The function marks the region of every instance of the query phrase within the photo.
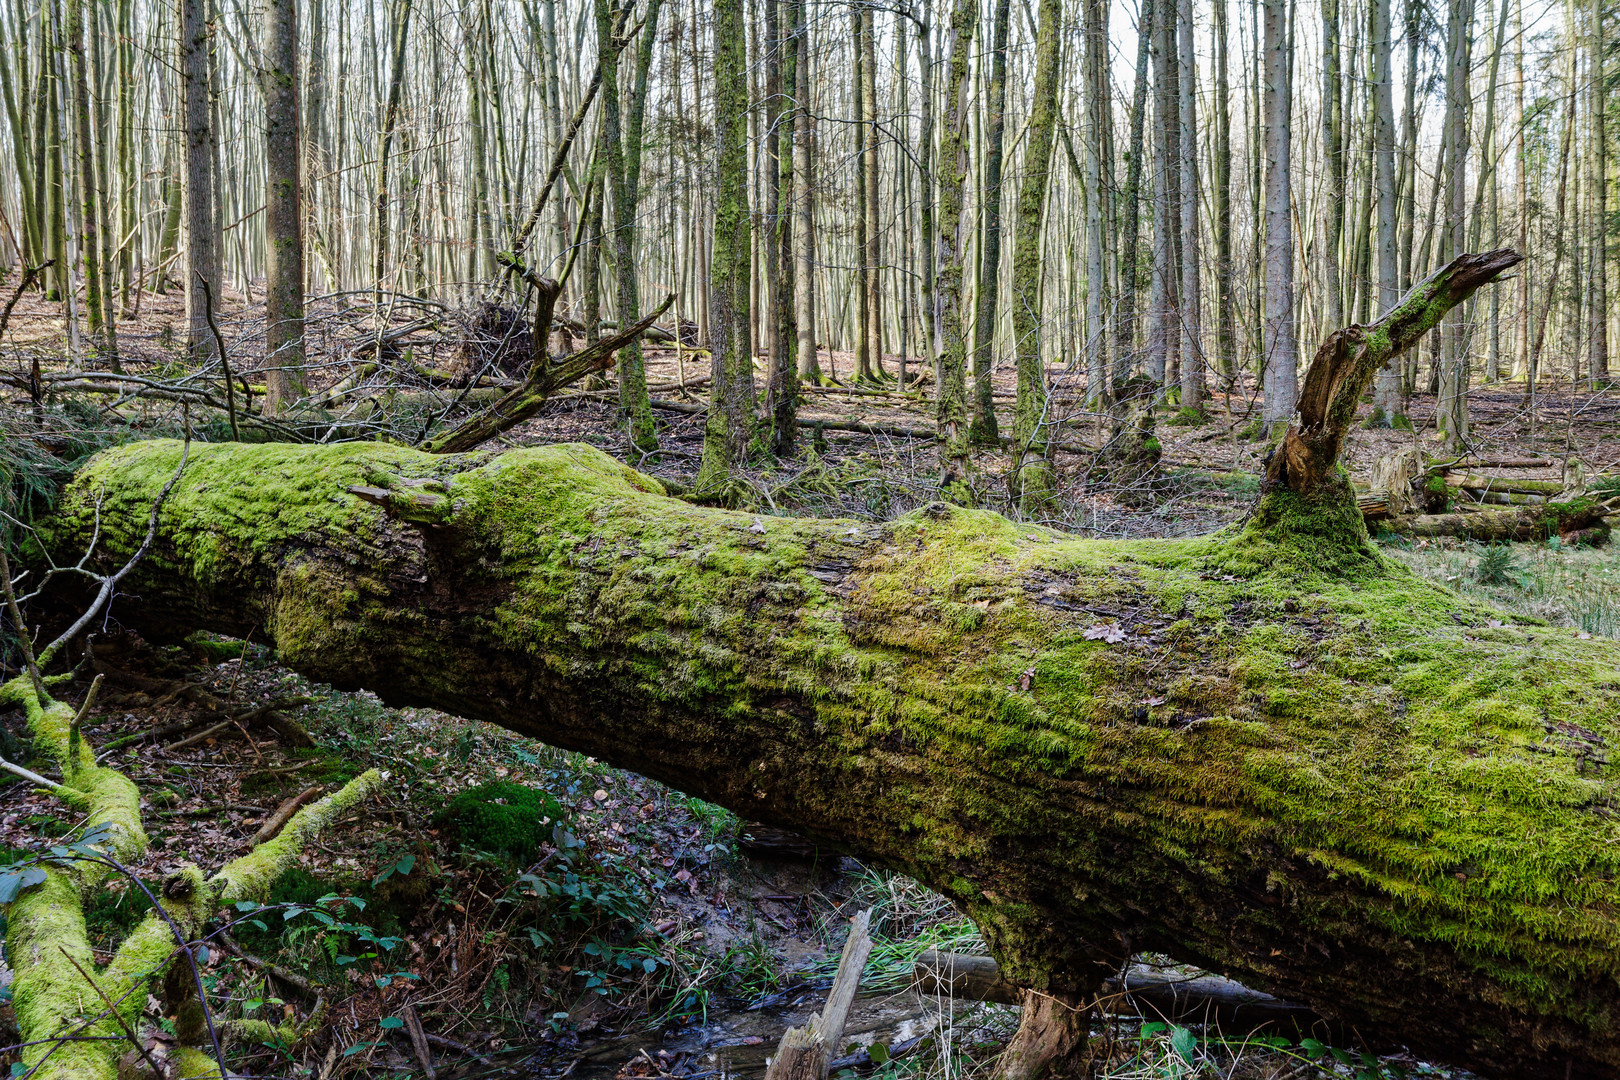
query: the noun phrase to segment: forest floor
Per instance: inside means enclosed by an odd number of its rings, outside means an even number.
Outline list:
[[[1017,1022],[1012,1008],[925,999],[912,990],[911,963],[920,950],[980,948],[973,926],[911,880],[787,838],[654,782],[486,725],[306,683],[259,644],[198,638],[185,647],[156,647],[127,636],[111,667],[140,677],[109,683],[84,731],[114,761],[140,785],[154,846],[135,871],[150,883],[185,858],[212,868],[237,855],[276,807],[310,788],[328,789],[372,766],[388,771],[387,793],[327,834],[276,886],[273,909],[233,914],[235,950],[216,940],[206,967],[221,1015],[308,1014],[309,993],[267,971],[288,970],[332,1003],[327,1022],[306,1047],[242,1049],[235,1066],[251,1076],[382,1076],[423,1074],[399,1020],[410,1005],[430,1034],[439,1077],[703,1077],[758,1073],[784,1028],[818,1007],[852,913],[870,906],[877,945],[849,1041],[877,1048],[844,1055],[838,1073],[952,1080],[981,1075]],[[1217,395],[1206,424],[1159,423],[1165,478],[1145,490],[1095,490],[1086,476],[1100,433],[1069,373],[1054,372],[1054,406],[1073,451],[1058,454],[1060,496],[1041,520],[1081,535],[1117,537],[1200,533],[1239,520],[1255,499],[1265,443],[1251,440],[1253,397]],[[935,498],[936,444],[906,431],[933,426],[928,392],[828,385],[805,392],[799,457],[750,465],[758,512],[890,519]],[[1620,638],[1620,558],[1614,550],[1521,544],[1495,552],[1455,541],[1384,541],[1386,551],[1427,577],[1554,623]],[[1306,1042],[1228,1038],[1212,1028],[1183,1029],[1148,1018],[1120,1016],[1098,1022],[1107,1078],[1464,1075],[1398,1057],[1374,1062]],[[659,422],[660,455],[634,455],[618,425],[612,390],[575,389],[502,439],[507,446],[581,440],[679,485],[697,472],[703,417],[686,410],[704,402],[708,360],[658,347],[646,357]],[[1565,458],[1579,457],[1592,475],[1620,465],[1620,395],[1553,389],[1538,398],[1534,429],[1517,385],[1477,387],[1469,397],[1480,460],[1546,460],[1514,475],[1558,478]],[[0,784],[0,846],[23,853],[71,835],[78,823],[47,798],[16,782]],[[152,298],[124,338],[130,370],[168,371],[179,311],[174,295]],[[1356,430],[1346,459],[1362,481],[1376,456],[1416,439],[1432,453],[1433,397],[1418,395],[1411,411],[1417,432]],[[214,722],[186,687],[206,689],[238,717],[272,704],[305,726],[313,747],[244,722],[179,746]],[[61,356],[59,308],[29,300],[18,308],[7,350]],[[124,884],[87,912],[101,948],[109,948],[145,913],[143,894]],[[313,331],[326,355],[345,358],[317,372],[320,387],[352,370],[356,324],[335,313]],[[1005,452],[981,451],[976,462],[982,503],[1008,513]],[[466,793],[486,808],[541,798],[521,829],[467,810]],[[250,354],[256,329],[239,309],[225,320],[231,347]],[[408,358],[431,371],[454,365],[454,349],[435,340]],[[994,380],[1001,431],[1010,431],[1013,378],[1007,367]],[[18,716],[6,716],[0,742],[7,758],[17,751]],[[822,352],[822,367],[848,375],[852,357]],[[16,414],[24,395],[0,390],[0,412]],[[816,422],[881,427],[878,434],[815,427]]]

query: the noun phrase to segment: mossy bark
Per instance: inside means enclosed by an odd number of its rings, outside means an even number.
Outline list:
[[[154,549],[126,582],[118,619],[158,638],[204,629],[273,642],[283,661],[314,678],[495,723],[603,759],[916,876],[971,916],[1013,982],[1073,1001],[1087,999],[1132,951],[1158,950],[1314,1008],[1340,1024],[1491,1075],[1620,1076],[1620,846],[1608,745],[1620,735],[1620,645],[1526,624],[1417,579],[1376,553],[1342,473],[1303,493],[1273,486],[1244,527],[1199,539],[1093,542],[938,503],[891,523],[767,519],[666,499],[657,483],[582,445],[442,457],[376,444],[312,447],[199,446],[164,507]],[[154,494],[174,472],[180,445],[154,441],[106,451],[80,472],[48,534],[58,552],[80,552],[100,517],[99,560],[118,561],[139,541]],[[348,489],[443,493],[424,521],[413,497],[365,502]]]
[[[750,280],[751,240],[747,186],[747,134],[748,88],[742,0],[719,0],[715,7],[714,126],[717,195],[712,246],[709,317],[712,370],[710,405],[705,426],[701,467],[693,489],[703,497],[722,504],[737,501],[735,468],[743,462],[754,434],[755,395],[750,324]]]
[[[131,1048],[127,1036],[139,1028],[149,993],[169,970],[178,977],[167,980],[189,994],[191,972],[174,972],[183,942],[196,942],[219,906],[267,898],[270,886],[318,832],[377,790],[382,780],[373,770],[298,813],[276,837],[207,878],[196,866],[184,865],[165,881],[160,902],[172,923],[154,911],[126,937],[105,967],[96,965],[83,914],[85,900],[109,878],[112,867],[92,860],[45,868],[45,881],[24,891],[6,907],[5,956],[15,973],[12,999],[22,1044],[22,1064],[39,1080],[112,1080],[119,1072],[119,1056]],[[105,853],[120,862],[134,861],[148,845],[140,818],[140,794],[132,782],[116,770],[96,765],[92,748],[77,735],[74,708],[41,693],[26,675],[0,685],[0,706],[22,706],[36,751],[62,775],[61,795],[84,813],[84,829],[106,828]],[[182,1047],[187,1063],[183,1076],[216,1078],[222,1074],[212,1054]]]
[[[940,446],[940,485],[942,496],[964,506],[973,502],[969,417],[966,386],[967,328],[962,294],[965,264],[964,201],[969,159],[966,127],[970,117],[968,72],[978,17],[977,0],[955,0],[949,27],[943,134],[939,156],[939,218],[936,292],[932,299],[938,338],[936,416]]]

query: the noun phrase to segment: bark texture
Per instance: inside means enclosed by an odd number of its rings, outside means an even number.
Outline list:
[[[1005,977],[1054,1004],[1091,1000],[1133,951],[1160,951],[1301,1004],[1345,1027],[1490,1076],[1620,1077],[1620,852],[1608,742],[1620,736],[1620,645],[1526,623],[1417,579],[1371,547],[1349,486],[1313,468],[1280,472],[1243,528],[1193,539],[1089,542],[941,503],[888,523],[764,518],[666,499],[658,483],[582,445],[446,456],[372,444],[199,447],[163,506],[152,550],[125,582],[117,618],[158,639],[201,629],[271,641],[283,661],[313,678],[496,723],[643,773],[762,820],[903,870],[947,896],[978,924]],[[97,560],[120,565],[145,534],[151,503],[180,460],[180,444],[155,440],[106,451],[82,470],[43,537],[60,559],[83,550],[100,523]],[[1366,349],[1336,349],[1317,359],[1302,416],[1336,424],[1345,395],[1361,396],[1377,369]],[[1074,1048],[1053,1042],[1019,1052],[1069,1058]],[[1494,252],[1477,272],[1517,260]]]
[[[1341,488],[1310,498],[1274,489],[1243,531],[1189,540],[1107,543],[1077,540],[942,503],[888,524],[771,519],[761,535],[750,516],[667,500],[654,482],[581,445],[442,457],[376,444],[311,447],[222,445],[200,448],[167,502],[153,551],[132,576],[118,618],[159,639],[201,628],[273,641],[283,660],[314,678],[490,721],[642,772],[761,819],[902,869],[947,895],[977,922],[1010,980],[1064,998],[1093,995],[1131,951],[1159,950],[1308,1006],[1341,1023],[1492,1076],[1620,1074],[1613,1012],[1620,972],[1620,869],[1606,744],[1620,735],[1620,647],[1514,621],[1417,579],[1379,557]],[[106,452],[81,473],[50,537],[62,553],[84,546],[100,506],[103,560],[125,556],[181,447],[151,441]]]

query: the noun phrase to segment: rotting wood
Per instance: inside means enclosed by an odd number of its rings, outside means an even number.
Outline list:
[[[765,1080],[825,1080],[834,1054],[839,1050],[839,1045],[865,966],[873,947],[869,931],[871,909],[866,909],[853,916],[834,980],[821,1014],[804,1027],[791,1027],[784,1034],[766,1073]]]

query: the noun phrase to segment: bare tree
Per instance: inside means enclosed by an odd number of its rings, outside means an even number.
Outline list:
[[[1293,242],[1291,207],[1291,115],[1293,35],[1287,0],[1264,0],[1264,39],[1265,67],[1263,96],[1265,159],[1265,300],[1262,332],[1264,400],[1263,417],[1269,426],[1287,423],[1294,413],[1297,399],[1297,352],[1294,327]]]
[[[266,415],[278,414],[292,400],[303,395],[304,333],[304,248],[301,179],[302,152],[299,126],[301,117],[298,81],[298,0],[266,0],[262,84],[265,105],[266,219],[266,389],[263,408]]]

